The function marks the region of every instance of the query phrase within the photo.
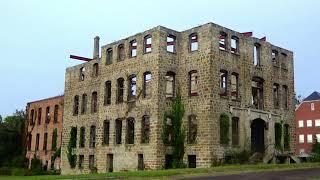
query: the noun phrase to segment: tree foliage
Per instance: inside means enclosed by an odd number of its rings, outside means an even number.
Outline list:
[[[162,139],[164,144],[168,144],[169,142],[168,138],[169,134],[169,132],[166,122],[167,124],[167,120],[168,116],[171,120],[172,126],[172,133],[171,142],[170,142],[173,148],[173,152],[172,156],[173,160],[173,167],[176,168],[180,168],[184,166],[183,159],[184,154],[185,152],[185,148],[184,144],[186,135],[184,126],[183,128],[182,126],[182,122],[185,110],[184,111],[184,107],[181,96],[180,91],[178,90],[177,94],[172,103],[172,106],[170,112],[166,113],[165,112],[162,133]]]
[[[220,115],[220,144],[226,145],[228,144],[230,139],[229,138],[229,123],[230,125],[229,120],[229,116],[226,114],[224,113]]]
[[[76,156],[73,152],[73,150],[76,146],[77,138],[77,129],[76,127],[72,127],[70,131],[70,138],[67,149],[67,157],[71,168],[75,168],[76,166]]]
[[[16,111],[13,115],[5,117],[2,123],[0,123],[0,166],[15,166],[19,167],[23,166],[24,162],[24,155],[23,140],[24,127],[25,117],[25,113],[22,109],[21,111],[16,110]],[[15,162],[14,164],[11,162]]]

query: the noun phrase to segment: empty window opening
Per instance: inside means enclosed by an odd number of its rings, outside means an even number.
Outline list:
[[[119,78],[118,80],[117,78],[117,102],[119,103],[123,102],[124,92],[124,80],[123,78]]]
[[[239,75],[236,73],[232,73],[231,76],[231,97],[234,101],[235,100],[239,98]]]
[[[83,169],[84,157],[84,155],[79,155],[79,160],[78,167],[79,169]]]
[[[122,137],[122,120],[118,119],[114,122],[116,122],[115,126],[116,124],[116,138],[115,136],[116,140],[116,144],[121,144],[122,140],[121,141]]]
[[[188,168],[196,168],[196,155],[188,155]]]
[[[152,77],[151,72],[145,72],[143,75],[143,97],[146,98],[150,97],[151,95],[151,85],[150,85]]]
[[[220,95],[224,96],[227,95],[227,76],[228,72],[225,70],[220,70]]]
[[[110,105],[111,103],[111,81],[107,81],[106,83],[105,81],[105,94],[104,101],[104,105]]]
[[[73,113],[73,115],[78,115],[79,109],[79,97],[77,94],[74,98]]]
[[[32,134],[28,134],[27,148],[28,151],[31,151],[32,138]]]
[[[81,112],[81,114],[85,114],[87,110],[87,94],[83,94],[82,97]]]
[[[85,77],[85,67],[81,67],[80,70],[80,81],[84,81]]]
[[[281,68],[286,69],[287,69],[287,54],[283,53],[281,53],[282,58],[281,59]]]
[[[106,120],[105,119],[103,127],[104,131],[103,130],[104,134],[102,135],[104,135],[103,138],[103,144],[105,145],[109,145],[110,131],[110,121]]]
[[[46,123],[49,123],[51,118],[50,115],[50,107],[48,107],[50,106],[46,107]]]
[[[136,40],[132,40],[130,43],[130,57],[136,57],[137,55],[137,44]]]
[[[191,144],[192,144],[196,142],[197,134],[197,116],[195,115],[190,115],[188,119],[188,143]]]
[[[192,96],[197,96],[198,94],[198,75],[197,71],[193,70],[195,71],[190,71],[189,74],[189,84],[190,82],[189,87],[190,90],[189,95]]]
[[[232,120],[232,145],[236,146],[239,145],[239,118],[237,117],[233,117]]]
[[[220,144],[227,145],[229,142],[229,134],[230,122],[229,117],[225,114],[221,114],[219,119],[220,133]]]
[[[136,75],[131,75],[129,78],[129,84],[128,88],[129,86],[128,95],[128,99],[131,100],[135,99],[136,95],[137,86],[136,85],[136,79],[137,81]]]
[[[281,123],[276,123],[274,124],[275,132],[275,147],[279,149],[283,148],[282,147],[281,143],[282,141],[282,127]]]
[[[34,123],[34,109],[32,109],[30,115],[30,125],[33,125]]]
[[[97,77],[99,73],[99,67],[98,63],[94,63],[96,64],[93,64],[93,72],[92,73],[93,77]]]
[[[171,169],[173,166],[173,156],[168,154],[166,154],[165,157],[165,169]]]
[[[127,133],[126,133],[127,135],[126,140],[127,138],[127,144],[134,144],[134,118],[128,118],[127,121]]]
[[[260,66],[261,65],[260,62],[261,64],[260,59],[260,44],[256,44],[258,43],[254,44],[254,48],[253,51],[254,51],[253,55],[254,65],[256,66]]]
[[[143,154],[138,154],[138,170],[144,170],[144,161]]]
[[[171,98],[174,97],[175,81],[175,73],[171,72],[167,72],[166,77],[165,75],[166,85],[166,96],[167,98]]]
[[[98,104],[97,99],[97,92],[93,92],[92,94],[91,107],[91,111],[92,113],[96,113],[98,109],[97,104],[98,106],[97,102]]]
[[[282,103],[283,101],[283,108],[286,109],[288,108],[288,89],[286,85],[283,85],[282,88],[283,92],[282,90],[283,94],[282,98],[283,97]]]
[[[43,151],[44,149],[46,152],[47,148],[47,145],[48,133],[44,133],[43,147]]]
[[[112,61],[113,53],[112,48],[108,48],[106,52],[106,64],[108,65],[112,63]]]
[[[290,148],[290,128],[289,124],[285,124],[284,127],[284,134],[283,132],[284,136],[284,148],[285,150],[289,150]]]
[[[271,53],[272,57],[272,61],[273,65],[279,65],[278,52],[279,51],[273,50],[272,51],[272,55]]]
[[[225,32],[221,32],[219,38],[219,49],[222,50],[226,50],[227,44],[227,34]]]
[[[191,34],[189,37],[189,48],[191,52],[194,51],[198,50],[198,35],[196,34]]]
[[[92,170],[95,168],[95,162],[94,155],[89,155],[89,169]]]
[[[123,44],[120,44],[118,47],[118,61],[123,61],[125,58],[125,49]]]
[[[239,38],[235,36],[232,36],[231,39],[231,53],[239,53]]]
[[[89,147],[91,148],[95,148],[96,142],[96,126],[91,126],[90,129],[90,143]]]
[[[57,123],[58,121],[58,117],[59,105],[55,105],[54,108],[54,123]]]
[[[113,172],[113,154],[107,154],[107,172]]]
[[[172,144],[173,132],[173,126],[172,119],[169,117],[167,117],[166,120],[166,129],[167,133],[165,134],[167,134],[166,141],[165,143],[169,145]]]
[[[146,115],[142,117],[141,126],[141,143],[149,143],[150,141],[150,117]]]
[[[38,132],[36,136],[36,141],[35,150],[38,151],[39,149],[39,145],[40,135]]]
[[[80,130],[80,134],[79,147],[82,147],[80,148],[85,147],[85,127],[81,127]]]
[[[279,100],[280,102],[279,95],[279,84],[276,84],[276,82],[273,86],[273,94],[274,106],[275,108],[279,108]]]
[[[253,108],[258,109],[263,109],[264,100],[263,99],[263,79],[256,77],[254,79],[253,77],[252,84],[252,104]]]
[[[146,53],[150,53],[152,50],[152,39],[151,35],[148,35],[144,37],[144,52]]]
[[[42,108],[39,108],[38,111],[38,125],[42,124],[41,123],[41,122]]]
[[[168,35],[167,38],[167,52],[174,53],[176,52],[176,37],[173,35]]]

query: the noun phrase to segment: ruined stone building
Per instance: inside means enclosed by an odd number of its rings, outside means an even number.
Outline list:
[[[268,162],[278,155],[289,155],[293,153],[295,148],[294,138],[294,83],[293,52],[271,44],[264,38],[260,39],[253,37],[251,32],[240,33],[212,23],[208,23],[197,27],[180,32],[159,26],[112,43],[102,46],[100,57],[99,50],[99,38],[95,37],[94,56],[92,60],[84,58],[88,62],[67,68],[65,78],[65,98],[64,121],[62,140],[62,174],[73,174],[86,173],[93,171],[103,172],[148,169],[159,169],[170,166],[170,162],[172,150],[169,146],[164,146],[161,135],[165,112],[170,110],[170,105],[179,88],[185,108],[183,124],[187,132],[185,155],[184,159],[189,167],[210,167],[213,163],[224,159],[228,151],[232,150],[239,151],[245,149],[260,153],[262,157],[261,161]],[[71,130],[76,136],[76,142],[70,154],[67,153]],[[76,166],[71,168],[68,158],[73,153],[76,157]],[[168,118],[165,125],[172,126],[172,122]]]
[[[27,128],[26,143],[27,148],[26,156],[29,160],[29,169],[31,166],[31,160],[35,157],[41,160],[44,169],[60,169],[60,159],[58,156],[55,160],[51,159],[55,152],[60,148],[61,144],[61,137],[63,120],[64,100],[64,96],[56,96],[49,98],[35,101],[27,103],[27,109],[26,107],[27,117],[28,117],[26,123]]]

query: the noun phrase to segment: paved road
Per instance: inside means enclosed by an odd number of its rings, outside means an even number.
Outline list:
[[[309,169],[289,170],[284,171],[268,172],[246,173],[229,175],[213,176],[203,176],[195,177],[185,178],[183,179],[198,180],[227,180],[257,180],[255,179],[262,180],[305,180],[309,179],[313,180],[318,179],[320,180],[320,168],[313,168]]]

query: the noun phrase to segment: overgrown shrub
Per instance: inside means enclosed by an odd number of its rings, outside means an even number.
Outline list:
[[[225,159],[224,163],[227,164],[241,164],[248,163],[249,159],[251,155],[251,153],[250,152],[246,150],[241,150],[243,151],[227,151],[225,155]]]
[[[220,144],[226,145],[228,144],[230,139],[229,138],[229,125],[230,127],[229,116],[226,114],[224,113],[220,115]]]
[[[165,113],[163,122],[162,135],[162,139],[164,144],[169,144],[168,135],[169,135],[169,131],[167,128],[167,118],[170,117],[172,125],[172,135],[170,145],[172,145],[173,149],[172,158],[173,162],[172,163],[173,168],[182,168],[187,166],[183,163],[183,158],[185,151],[185,146],[184,144],[186,135],[184,126],[183,128],[182,125],[182,121],[184,114],[184,107],[181,96],[180,91],[181,90],[178,90],[176,96],[172,102],[171,111],[167,113]]]
[[[76,166],[76,156],[77,155],[73,154],[73,148],[77,147],[76,146],[77,138],[77,129],[76,127],[72,127],[70,133],[70,138],[67,149],[67,157],[71,168],[75,168]]]

